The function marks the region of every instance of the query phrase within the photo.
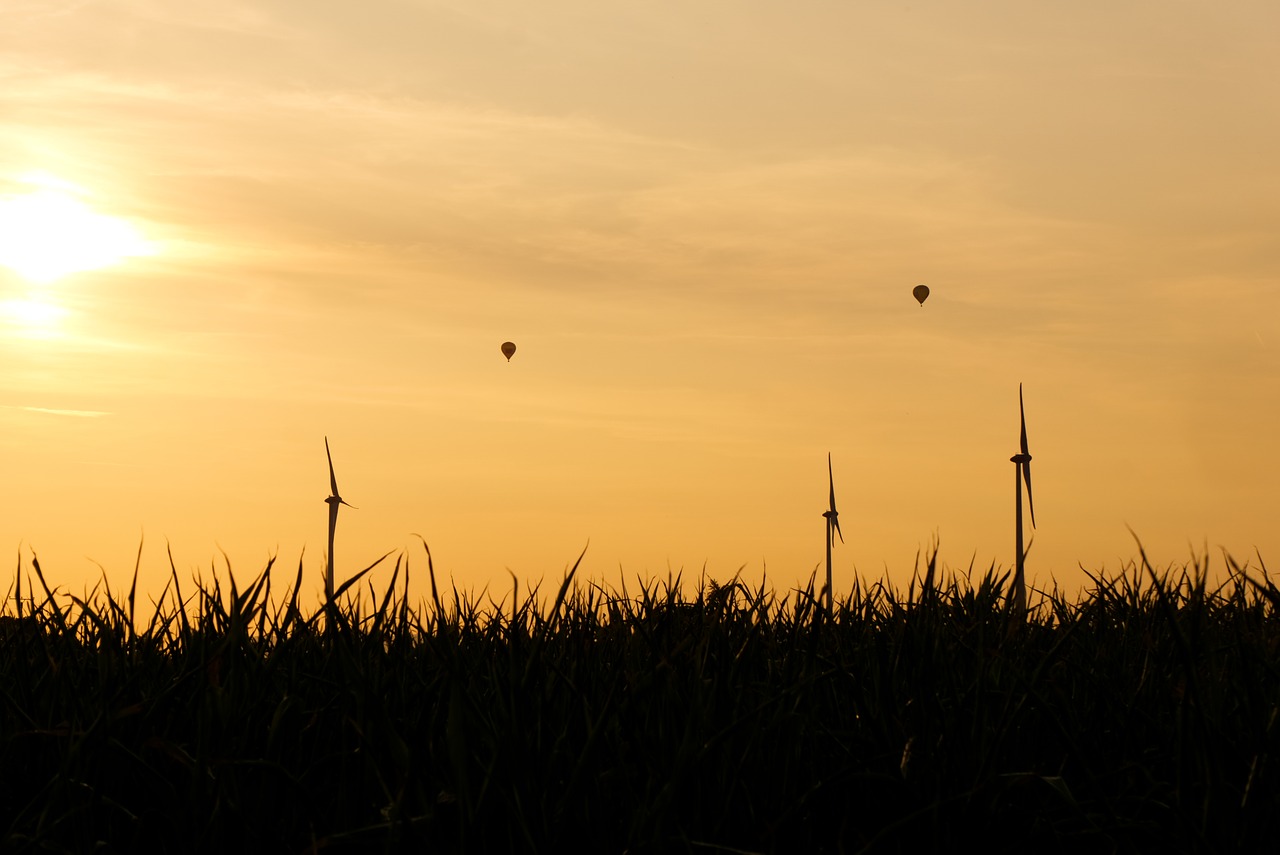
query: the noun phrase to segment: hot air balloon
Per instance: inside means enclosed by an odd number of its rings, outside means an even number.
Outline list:
[[[512,356],[516,351],[516,346],[513,342],[507,341],[501,345],[501,351],[509,362]]]
[[[913,295],[918,301],[922,307],[930,293],[930,289],[922,284],[916,286],[913,290]]]

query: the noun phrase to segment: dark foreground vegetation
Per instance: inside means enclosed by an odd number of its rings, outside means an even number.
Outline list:
[[[1035,595],[1025,621],[1010,612],[1002,575],[935,580],[932,566],[904,590],[861,583],[827,617],[814,588],[773,594],[709,582],[690,600],[671,582],[618,592],[567,579],[557,595],[533,592],[482,605],[454,592],[413,607],[404,596],[407,563],[384,593],[348,583],[329,608],[305,616],[296,604],[302,569],[284,596],[272,596],[270,567],[243,589],[229,579],[181,586],[175,572],[153,618],[134,624],[135,595],[101,587],[84,598],[46,589],[40,574],[11,590],[0,626],[0,850],[7,852],[933,852],[1272,852],[1280,839],[1280,592],[1262,571],[1227,563],[1225,585],[1209,586],[1204,563],[1155,573],[1143,562],[1069,600],[1053,591]]]

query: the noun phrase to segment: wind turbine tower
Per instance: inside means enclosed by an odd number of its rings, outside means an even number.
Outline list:
[[[341,498],[338,489],[328,442],[326,436],[325,441],[326,454],[328,462],[331,485],[331,495],[324,500],[329,505],[328,520],[328,549],[326,569],[324,582],[326,606],[331,606],[334,594],[334,543],[339,505],[345,505],[355,508]]]
[[[1015,463],[1015,573],[1011,593],[1015,615],[1020,618],[1026,614],[1027,602],[1025,580],[1025,552],[1023,546],[1023,517],[1022,484],[1025,479],[1028,507],[1030,512],[1031,524],[1035,528],[1034,508],[1030,464],[1032,457],[1029,452],[1021,383],[1019,389],[1020,423],[1020,452],[1009,459]]]
[[[843,540],[838,521],[838,513],[836,507],[831,459],[830,452],[828,456],[829,478],[829,509],[823,513],[826,523],[826,604],[828,615],[832,613],[833,604],[832,559],[832,549],[835,536],[839,536],[843,544]]]

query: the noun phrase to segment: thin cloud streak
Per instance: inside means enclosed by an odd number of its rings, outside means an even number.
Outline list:
[[[28,406],[0,405],[5,409],[17,410],[41,414],[79,418],[95,418],[103,416],[112,415],[112,413],[104,411],[47,408]]]

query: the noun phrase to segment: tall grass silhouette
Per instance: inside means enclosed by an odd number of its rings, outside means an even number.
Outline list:
[[[685,597],[680,577],[618,590],[578,579],[576,562],[547,599],[535,587],[497,599],[436,587],[434,562],[422,543],[432,599],[410,602],[410,554],[400,553],[385,591],[349,578],[313,612],[301,606],[302,562],[282,590],[274,560],[242,586],[230,567],[184,586],[175,568],[145,624],[135,621],[136,570],[127,593],[102,582],[80,597],[50,589],[35,556],[10,585],[0,626],[0,845],[2,851],[427,851],[832,852],[1027,851],[1259,851],[1280,833],[1279,706],[1280,592],[1265,571],[1226,560],[1223,584],[1211,586],[1207,559],[1158,571],[1142,558],[1070,599],[1058,590],[1033,591],[1022,633],[1009,634],[1009,573],[946,572],[932,553],[905,588],[858,579],[828,614],[816,582],[783,592],[704,579]]]

